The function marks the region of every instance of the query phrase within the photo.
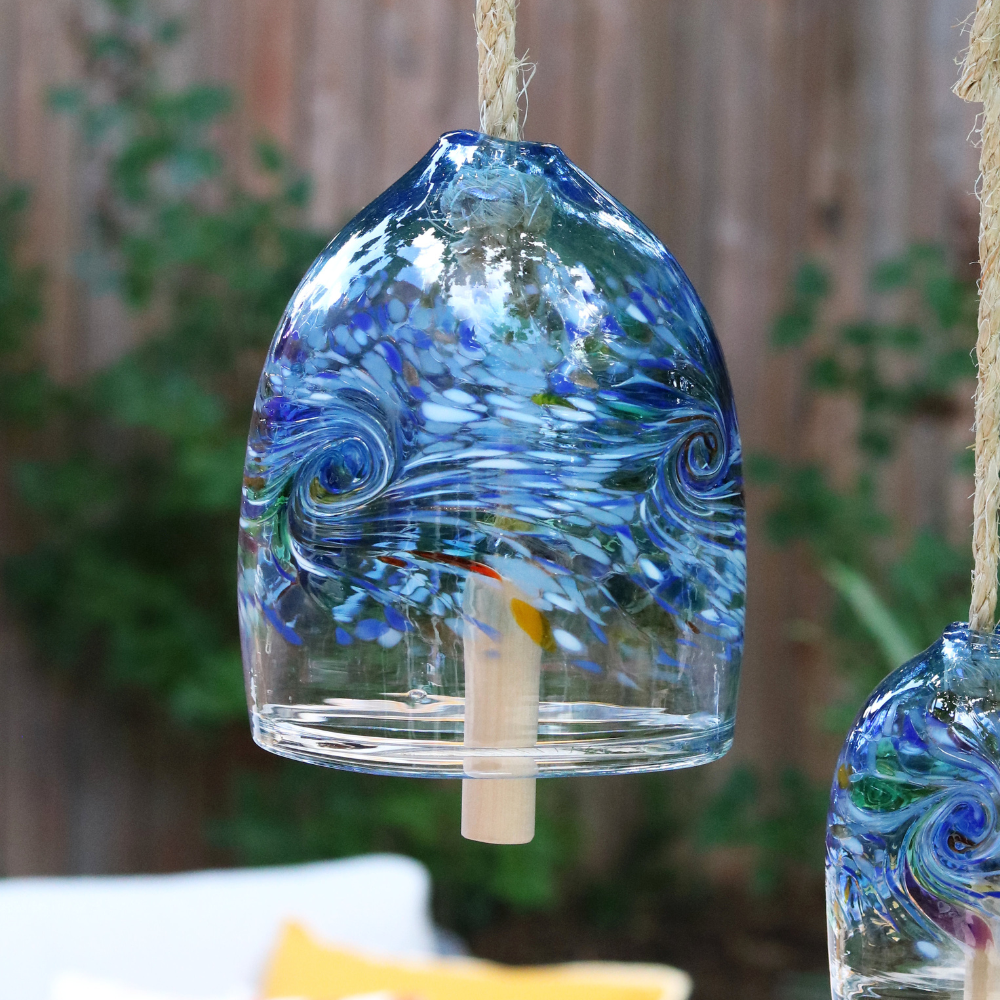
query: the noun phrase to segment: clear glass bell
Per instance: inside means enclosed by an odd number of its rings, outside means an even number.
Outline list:
[[[745,532],[740,443],[730,383],[709,319],[684,272],[654,235],[551,145],[496,140],[470,131],[445,134],[423,160],[347,225],[312,266],[287,308],[263,368],[248,445],[239,548],[239,599],[243,648],[254,737],[261,746],[291,758],[385,774],[511,778],[666,769],[715,760],[731,745],[744,624]]]
[[[853,998],[957,998],[991,1000],[1000,995],[1000,963],[997,956],[1000,909],[1000,638],[956,623],[927,650],[888,676],[872,695],[846,739],[834,777],[827,841],[827,898],[830,957],[834,1000]]]

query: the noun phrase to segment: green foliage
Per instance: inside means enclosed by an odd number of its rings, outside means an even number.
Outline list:
[[[701,817],[699,842],[708,847],[722,845],[748,847],[756,854],[753,888],[762,893],[775,892],[790,876],[802,871],[822,871],[827,791],[826,786],[816,787],[804,775],[793,769],[786,769],[772,788],[766,788],[758,775],[748,768],[737,768]]]
[[[35,418],[47,401],[46,385],[31,355],[29,337],[41,318],[41,294],[42,274],[40,269],[25,266],[18,258],[18,248],[28,197],[27,189],[4,182],[0,178],[0,357],[6,377],[0,397],[0,419],[10,421]]]
[[[577,906],[595,927],[619,932],[630,927],[640,930],[666,911],[682,907],[690,912],[705,900],[707,887],[700,873],[678,863],[678,849],[696,830],[693,821],[705,804],[698,792],[698,782],[687,775],[657,773],[631,778],[639,790],[637,814],[629,825],[621,862],[613,871],[603,876],[592,876],[577,887]]]
[[[975,376],[968,331],[975,330],[977,307],[976,287],[951,273],[941,248],[918,245],[899,258],[881,263],[872,274],[872,289],[881,301],[875,315],[891,313],[905,318],[889,321],[866,319],[832,326],[823,322],[823,307],[832,291],[832,281],[815,261],[803,264],[793,280],[788,305],[773,327],[773,342],[778,349],[811,348],[808,386],[815,393],[844,393],[858,403],[860,419],[857,444],[865,457],[887,458],[895,451],[901,429],[916,416],[949,417],[956,411],[952,392],[956,383]]]
[[[11,473],[31,527],[31,543],[6,566],[7,590],[28,616],[49,659],[81,677],[133,696],[152,696],[182,722],[218,723],[243,717],[244,705],[234,609],[232,557],[252,381],[288,296],[324,241],[298,221],[307,187],[270,144],[259,149],[266,193],[248,194],[228,168],[214,138],[217,119],[233,104],[227,91],[202,84],[174,92],[162,86],[155,72],[161,49],[178,35],[175,22],[159,22],[139,4],[115,4],[104,29],[82,36],[85,80],[53,95],[53,106],[78,120],[91,164],[100,178],[85,271],[98,290],[115,290],[132,311],[132,320],[145,335],[142,345],[78,386],[49,393],[51,404],[30,415],[34,426]]]
[[[850,608],[869,634],[879,644],[887,662],[901,664],[910,660],[920,651],[867,579],[860,573],[835,561],[831,561],[825,566],[824,575],[829,583]]]
[[[778,545],[802,544],[837,596],[823,639],[832,648],[851,687],[847,699],[830,721],[844,729],[868,690],[903,658],[929,645],[947,623],[966,616],[970,562],[964,545],[957,549],[930,525],[903,526],[885,506],[885,461],[895,455],[901,437],[915,420],[950,421],[956,414],[956,390],[975,376],[971,350],[975,340],[977,299],[974,285],[953,275],[940,248],[915,246],[899,258],[881,263],[872,274],[875,316],[893,315],[893,321],[866,319],[839,324],[826,323],[824,309],[834,286],[816,263],[805,263],[791,285],[788,307],[774,325],[773,342],[778,350],[797,349],[806,363],[805,406],[817,396],[834,394],[852,400],[858,415],[857,474],[847,485],[835,486],[828,471],[813,461],[782,462],[770,456],[759,456],[747,464],[751,479],[771,490],[767,524],[771,540]]]

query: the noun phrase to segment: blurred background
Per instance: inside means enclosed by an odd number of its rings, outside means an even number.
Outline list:
[[[724,761],[688,773],[542,783],[538,837],[527,847],[496,849],[459,840],[457,786],[342,774],[271,759],[252,745],[245,717],[235,615],[235,545],[242,457],[260,360],[287,299],[313,256],[355,212],[409,168],[445,130],[478,126],[473,0],[0,0],[0,875],[145,872],[290,862],[393,849],[421,859],[434,875],[436,916],[477,954],[515,963],[594,958],[668,961],[694,973],[697,998],[827,996],[822,876],[824,809],[836,752],[856,711],[878,679],[968,612],[976,230],[975,109],[952,95],[970,0],[520,0],[517,46],[538,66],[528,92],[527,138],[553,142],[654,229],[685,267],[714,319],[734,383],[746,454],[750,582],[747,642],[734,752]]]

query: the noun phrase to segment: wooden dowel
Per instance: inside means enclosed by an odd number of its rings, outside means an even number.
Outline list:
[[[983,947],[975,949],[967,961],[964,988],[964,1000],[1000,1000],[1000,961],[994,944],[990,943]]]
[[[467,617],[464,633],[465,692],[464,745],[472,749],[530,749],[537,743],[541,647],[516,623],[511,601],[523,601],[524,596],[513,584],[470,574],[465,587],[464,610]],[[462,805],[462,835],[467,839],[496,844],[523,844],[533,839],[535,822],[535,761],[528,755],[469,755],[465,756]]]

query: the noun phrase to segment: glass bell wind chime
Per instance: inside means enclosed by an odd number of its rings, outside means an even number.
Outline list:
[[[996,271],[1000,237],[1000,0],[980,0],[958,94],[968,100],[982,102],[981,282],[976,419],[975,567],[970,622],[950,625],[935,644],[883,680],[862,710],[841,751],[833,783],[827,840],[827,905],[833,998],[952,998],[968,1000],[1000,1000],[1000,635],[993,628],[997,601],[998,499],[1000,488],[1000,276]]]
[[[478,0],[480,99],[484,132],[446,133],[420,162],[347,225],[314,263],[286,308],[261,375],[247,451],[239,549],[239,611],[253,735],[260,746],[293,759],[380,774],[463,778],[462,834],[490,843],[523,843],[534,836],[535,776],[624,773],[690,766],[718,758],[731,746],[743,634],[746,567],[740,436],[724,360],[704,308],[678,263],[647,228],[551,145],[519,141],[513,0]]]

